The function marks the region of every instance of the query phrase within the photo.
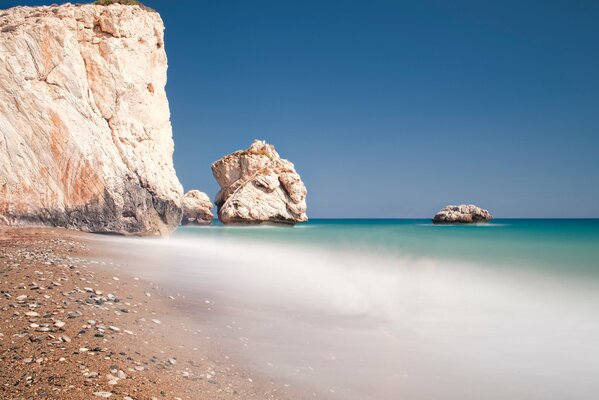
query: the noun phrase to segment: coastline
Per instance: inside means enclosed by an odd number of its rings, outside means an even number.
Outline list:
[[[285,399],[292,395],[291,390],[242,366],[216,343],[203,336],[198,319],[189,315],[203,305],[195,304],[175,293],[166,293],[158,286],[140,276],[129,276],[125,271],[128,260],[112,255],[106,244],[94,239],[94,235],[58,228],[4,228],[0,228],[0,256],[1,286],[0,315],[3,322],[0,328],[0,358],[4,366],[0,372],[1,397],[8,399],[43,398],[78,399],[101,398],[136,399],[221,399],[236,398]],[[293,393],[293,398],[303,398],[299,393]]]

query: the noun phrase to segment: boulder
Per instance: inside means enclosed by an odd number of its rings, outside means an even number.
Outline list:
[[[211,223],[213,218],[213,214],[211,210],[213,206],[208,196],[204,193],[197,190],[190,190],[183,196],[182,203],[183,214],[181,222],[182,225],[207,225]]]
[[[438,212],[434,217],[432,221],[436,224],[451,224],[474,223],[484,223],[493,219],[489,212],[486,210],[473,205],[449,205]]]
[[[273,146],[257,139],[247,150],[238,151],[224,157],[213,163],[212,170],[214,176],[221,188],[214,201],[218,207],[218,217],[224,224],[235,223],[279,223],[292,224],[307,220],[306,211],[306,188],[291,162],[280,157]]]
[[[182,187],[176,175],[172,158],[174,148],[168,103],[166,95],[167,63],[163,36],[164,26],[159,14],[134,5],[73,5],[68,3],[62,6],[16,7],[0,12],[0,222],[16,225],[29,224],[59,226],[93,232],[146,235],[166,234],[180,223]]]

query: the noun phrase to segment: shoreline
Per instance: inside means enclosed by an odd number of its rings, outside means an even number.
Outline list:
[[[166,293],[157,285],[140,277],[128,275],[125,271],[128,260],[116,256],[91,234],[57,228],[2,227],[0,231],[0,266],[1,276],[0,318],[0,356],[3,366],[0,376],[0,396],[7,399],[46,398],[69,399],[107,398],[124,399],[223,399],[234,398],[287,399],[292,394],[289,389],[242,366],[215,342],[202,336],[200,320],[191,316],[201,306],[173,293]],[[294,393],[293,398],[305,397]]]

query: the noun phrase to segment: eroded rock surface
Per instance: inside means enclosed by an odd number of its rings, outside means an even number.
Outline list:
[[[256,140],[247,150],[237,151],[218,160],[212,166],[212,172],[221,188],[215,200],[217,206],[219,219],[224,223],[286,223],[291,224],[307,220],[306,211],[306,188],[291,162],[280,157],[273,146],[263,141]]]
[[[62,6],[36,7],[18,7],[0,11],[0,222],[11,224],[44,224],[97,232],[110,232],[126,234],[165,234],[180,223],[182,187],[175,173],[172,160],[173,145],[169,107],[165,91],[167,62],[163,39],[163,23],[158,13],[144,10],[138,6],[114,5],[107,6],[66,4]]]
[[[213,206],[208,196],[204,193],[197,190],[190,190],[183,197],[182,202],[183,216],[181,222],[182,225],[207,225],[211,223],[213,219],[213,214],[211,210]]]
[[[441,224],[446,223],[452,224],[455,223],[483,223],[493,219],[489,212],[486,210],[473,205],[449,205],[444,208],[435,215],[433,219],[433,223]]]

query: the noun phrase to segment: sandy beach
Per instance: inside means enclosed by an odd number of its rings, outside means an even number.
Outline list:
[[[0,370],[0,398],[5,399],[81,399],[100,398],[131,399],[224,399],[235,398],[286,399],[291,395],[289,390],[238,365],[228,352],[202,335],[201,326],[189,317],[191,309],[209,308],[211,304],[193,304],[174,293],[165,293],[161,288],[139,276],[129,276],[123,273],[125,260],[112,258],[91,235],[62,229],[42,228],[1,228],[0,235],[1,300],[0,351],[2,366]]]

